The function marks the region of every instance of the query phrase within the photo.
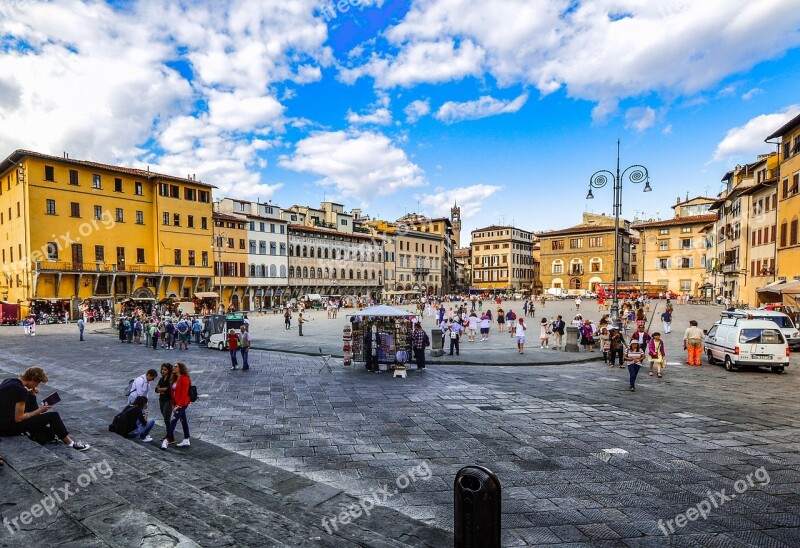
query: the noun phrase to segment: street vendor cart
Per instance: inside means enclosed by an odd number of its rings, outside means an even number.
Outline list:
[[[368,371],[384,371],[397,368],[404,369],[406,364],[411,358],[411,335],[413,327],[411,313],[384,305],[370,307],[348,316],[351,329],[349,334],[345,334],[343,341],[346,363],[350,353],[353,361],[365,363]]]

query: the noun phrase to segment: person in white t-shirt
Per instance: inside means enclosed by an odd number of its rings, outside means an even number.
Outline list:
[[[468,342],[474,342],[478,327],[479,320],[475,312],[472,312],[467,320],[467,324]]]
[[[516,332],[515,334],[519,353],[523,354],[524,349],[525,337],[525,332],[527,328],[522,317],[517,319],[515,327]]]
[[[488,341],[489,332],[491,327],[491,318],[485,313],[483,313],[480,319],[480,331],[482,336],[481,341]]]

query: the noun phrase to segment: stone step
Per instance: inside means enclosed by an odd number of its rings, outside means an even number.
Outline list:
[[[13,451],[9,463],[44,494],[55,485],[60,486],[104,461],[114,472],[108,478],[104,476],[87,488],[96,499],[89,510],[81,506],[64,512],[96,538],[115,546],[136,545],[152,537],[167,545],[234,546],[369,546],[391,548],[403,546],[442,546],[452,544],[452,536],[385,507],[376,507],[346,526],[330,525],[326,530],[323,520],[337,518],[344,508],[354,507],[358,500],[337,489],[195,439],[190,448],[162,451],[156,443],[144,444],[109,433],[106,426],[116,412],[70,395],[67,422],[78,433],[74,437],[92,442],[93,448],[83,454],[58,444],[39,445],[20,437],[12,439],[30,446],[30,451]],[[164,427],[156,427],[152,434],[157,440],[163,436]],[[137,540],[129,545],[120,538]]]

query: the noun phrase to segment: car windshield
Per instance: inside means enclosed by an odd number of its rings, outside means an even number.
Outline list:
[[[752,344],[782,344],[784,341],[782,334],[778,330],[772,329],[742,329],[739,339],[739,343]]]

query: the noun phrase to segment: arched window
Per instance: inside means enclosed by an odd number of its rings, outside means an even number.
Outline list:
[[[322,279],[322,270],[321,268],[317,268],[317,278],[318,278]]]
[[[309,256],[312,258],[316,257],[315,256],[315,249],[314,247],[310,247],[309,252]]]
[[[337,278],[337,271],[334,267],[334,269],[332,269],[332,278],[335,279]]]
[[[580,278],[573,278],[571,279],[570,280],[570,289],[581,289],[582,287],[582,283]]]
[[[307,257],[308,255],[308,251],[306,246],[303,246],[302,251],[302,257]]]
[[[318,247],[317,250],[317,256],[318,258],[322,258],[323,256],[323,252],[321,247]]]
[[[324,270],[324,278],[327,279],[330,277],[330,271],[328,267],[327,266]]]
[[[261,277],[266,277],[266,269],[265,265],[260,265],[258,269],[259,270],[258,275]]]
[[[557,259],[553,261],[552,266],[552,274],[562,274],[563,272],[564,264],[562,259]]]
[[[350,269],[349,272],[349,278],[350,280],[354,279],[354,273],[352,269]]]
[[[364,272],[363,277],[364,275],[364,280],[365,280],[369,279],[368,270],[365,269]]]
[[[324,258],[327,259],[329,258],[329,252],[328,248],[325,248],[324,251]]]
[[[294,278],[295,276],[295,268],[292,266],[290,266],[288,272],[288,277],[290,278]]]
[[[570,263],[570,275],[583,275],[583,261],[580,259],[572,259]],[[579,289],[581,288],[576,288]]]
[[[371,279],[374,280],[376,279],[376,275],[375,271],[372,271],[371,274]]]
[[[341,269],[340,273],[340,277],[341,279],[345,279],[346,278],[345,271],[344,269]],[[352,278],[352,270],[351,272],[351,280]]]
[[[361,272],[360,270],[356,270],[356,276],[359,281],[361,278]]]
[[[602,270],[602,259],[598,257],[592,257],[589,262],[590,266],[590,272],[601,272]]]
[[[270,277],[277,277],[277,270],[276,265],[270,265]]]
[[[280,268],[279,273],[280,271],[280,276],[281,278],[285,278],[286,276],[286,267],[285,265],[281,265]]]
[[[249,276],[251,277],[255,277],[256,275],[256,267],[254,264],[250,264],[249,267]]]
[[[304,278],[308,278],[308,269],[307,267],[303,267],[303,272],[302,277]]]
[[[300,257],[301,255],[301,253],[300,249],[301,249],[299,245],[296,245],[296,247],[295,256]]]
[[[336,249],[332,249],[331,252],[331,259],[336,259]]]
[[[314,268],[311,268],[310,271],[310,278],[314,278],[316,277],[315,274],[316,272]]]

